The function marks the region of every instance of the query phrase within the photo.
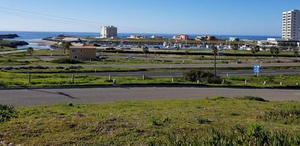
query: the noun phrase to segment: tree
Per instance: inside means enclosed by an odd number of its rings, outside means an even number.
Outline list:
[[[216,57],[218,53],[218,48],[214,45],[213,44],[212,49],[214,56],[214,79],[216,79],[217,75],[216,66],[217,62],[216,61]]]
[[[239,48],[240,47],[236,44],[235,44],[233,45],[232,46],[232,50],[236,51],[235,52],[235,56],[237,56],[237,52]]]
[[[299,48],[297,47],[293,47],[293,52],[295,57],[298,58],[299,52]]]
[[[276,60],[277,58],[277,57],[280,52],[279,53],[279,48],[277,47],[272,47],[270,48],[270,52],[272,56],[272,59],[275,53],[276,56]]]
[[[252,52],[254,58],[254,55],[260,51],[260,47],[256,45],[257,46],[253,46],[251,49],[251,53]]]
[[[64,53],[65,54],[66,54],[66,50],[69,50],[70,46],[71,46],[73,45],[69,42],[61,42],[63,43],[59,46],[63,49]]]
[[[145,55],[146,60],[147,58],[147,53],[149,53],[149,48],[145,46],[144,47],[143,45],[142,50]]]
[[[188,59],[190,57],[188,56],[190,51],[188,50],[185,51],[186,57]]]
[[[28,47],[30,48],[27,48],[27,52],[31,57],[34,50],[32,47]]]

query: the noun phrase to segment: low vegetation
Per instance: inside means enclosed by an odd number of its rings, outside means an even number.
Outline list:
[[[117,85],[196,85],[217,86],[250,87],[257,87],[264,88],[268,87],[291,88],[299,88],[300,80],[300,75],[286,75],[266,76],[254,77],[256,76],[234,77],[222,77],[224,78],[217,77],[217,80],[215,80],[210,73],[200,71],[201,73],[194,78],[194,73],[190,77],[186,74],[185,77],[145,77],[145,80],[142,76],[122,77],[117,77],[111,76],[110,81],[108,76],[101,76],[85,75],[75,74],[73,83],[72,78],[72,73],[95,72],[95,69],[85,69],[78,66],[69,66],[71,67],[66,67],[51,69],[46,69],[47,67],[42,72],[43,69],[37,69],[35,68],[31,70],[25,69],[7,68],[3,68],[0,72],[0,88],[27,87],[47,87],[70,86],[87,86],[112,85],[112,80],[115,79],[117,80]],[[128,69],[106,68],[96,69],[96,72],[109,71],[144,71],[139,69]],[[31,73],[30,76],[30,83],[29,80],[29,74],[27,73]],[[61,74],[55,74],[57,73],[63,73]],[[52,73],[54,74],[47,74]]]
[[[146,145],[180,145],[184,146],[197,145],[237,145],[263,145],[267,146],[278,145],[300,145],[300,127],[297,119],[299,115],[298,110],[300,107],[298,102],[267,102],[258,97],[241,97],[237,98],[215,97],[199,100],[180,100],[125,102],[118,102],[107,104],[78,105],[70,102],[65,104],[59,105],[31,107],[16,108],[13,117],[0,124],[0,142],[5,144],[38,145]],[[291,117],[296,120],[287,120]]]
[[[192,82],[196,82],[198,81],[203,84],[221,84],[222,82],[222,81],[221,77],[217,76],[216,76],[210,72],[201,70],[192,70],[185,72],[183,78],[188,81]]]
[[[83,64],[84,62],[79,60],[64,58],[58,58],[60,59],[56,59],[51,61],[52,63],[65,64]]]

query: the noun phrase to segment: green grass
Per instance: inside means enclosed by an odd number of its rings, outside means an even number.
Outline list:
[[[276,118],[264,118],[269,112],[290,110],[292,113],[300,108],[299,102],[263,102],[255,100],[240,99],[233,99],[222,97],[199,100],[174,100],[160,101],[118,102],[107,104],[99,104],[80,105],[69,103],[60,105],[16,108],[17,112],[16,117],[0,125],[0,142],[27,145],[182,145],[186,146],[191,145],[299,145],[300,139],[299,133],[300,127],[296,122],[283,123],[285,116],[280,116]],[[295,116],[299,117],[298,112]]]
[[[97,68],[81,68],[80,65],[78,69],[77,67],[79,66],[72,66],[68,67],[59,67],[55,68],[39,69],[36,68],[30,69],[16,68],[7,70],[3,69],[3,72],[14,73],[89,73],[106,72],[128,72],[143,71],[147,71],[146,69],[130,68],[115,68],[111,67]]]
[[[108,77],[93,76],[85,75],[75,75],[75,81],[73,84],[71,78],[73,77],[70,75],[58,74],[31,74],[31,83],[29,83],[29,78],[28,74],[24,73],[19,73],[5,72],[1,71],[0,74],[0,87],[4,88],[25,87],[48,87],[71,86],[83,86],[106,85],[112,85],[112,83]],[[287,88],[289,87],[298,88],[300,83],[300,75],[279,75],[275,76],[263,76],[257,77],[253,76],[247,77],[227,77],[223,78],[225,82],[222,84],[205,84],[211,86],[225,86],[248,87],[259,87],[263,88],[268,87],[278,87]],[[198,83],[184,80],[183,77],[174,77],[174,82],[172,82],[171,77],[147,77],[143,81],[141,76],[139,77],[113,77],[110,79],[116,79],[118,85],[176,85],[203,85]],[[247,80],[247,85],[245,85],[245,80]],[[83,72],[88,70],[82,69]],[[266,81],[265,85],[262,84]]]

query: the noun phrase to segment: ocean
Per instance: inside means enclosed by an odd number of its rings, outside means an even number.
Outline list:
[[[0,35],[3,34],[18,34],[20,37],[10,40],[17,40],[30,42],[28,46],[23,46],[18,49],[20,49],[29,47],[46,49],[50,49],[50,47],[46,45],[42,46],[36,43],[31,42],[37,40],[41,40],[42,38],[53,37],[63,34],[78,37],[99,37],[101,33],[91,32],[38,32],[20,31],[0,31]],[[279,36],[256,36],[238,35],[213,35],[218,38],[223,39],[228,39],[231,37],[237,37],[243,40],[267,40],[267,38],[282,38]],[[122,38],[126,38],[130,36],[131,35],[140,35],[148,37],[155,35],[161,36],[165,38],[172,38],[172,37],[177,34],[155,34],[143,33],[145,34],[139,33],[119,33],[118,36]],[[194,38],[197,36],[203,36],[203,34],[194,34],[189,36],[191,37],[189,38]]]

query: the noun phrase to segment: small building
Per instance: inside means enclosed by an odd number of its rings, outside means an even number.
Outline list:
[[[69,57],[70,59],[87,60],[95,59],[96,57],[96,47],[94,46],[71,46],[69,49]]]
[[[131,35],[130,38],[133,39],[146,39],[146,37],[145,36],[137,35]]]
[[[231,37],[230,36],[229,41],[235,42],[236,40],[237,42],[240,41],[240,38],[236,37]]]
[[[163,39],[163,37],[161,36],[151,36],[151,39]]]
[[[180,35],[175,35],[173,38],[176,40],[188,40],[189,39],[189,35],[182,34]]]
[[[211,41],[216,40],[216,37],[214,36],[197,36],[195,39],[195,40],[200,41]]]

